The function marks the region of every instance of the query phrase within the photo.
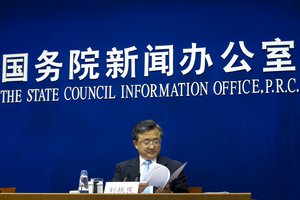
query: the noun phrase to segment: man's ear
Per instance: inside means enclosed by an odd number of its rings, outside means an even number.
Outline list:
[[[133,140],[133,144],[137,150],[138,147],[137,146],[137,141],[135,140]]]

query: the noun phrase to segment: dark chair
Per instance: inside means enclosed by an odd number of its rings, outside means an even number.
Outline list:
[[[190,193],[202,193],[202,188],[200,187],[190,187],[189,190]]]
[[[16,188],[14,187],[10,187],[6,188],[0,188],[0,193],[16,193]]]

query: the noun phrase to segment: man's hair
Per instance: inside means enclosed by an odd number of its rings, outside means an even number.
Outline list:
[[[132,131],[132,139],[136,141],[138,140],[139,134],[144,134],[142,133],[146,132],[150,131],[154,129],[158,129],[160,131],[161,135],[162,138],[163,134],[162,129],[155,121],[151,120],[143,120],[145,121],[140,121],[140,122],[136,124]]]

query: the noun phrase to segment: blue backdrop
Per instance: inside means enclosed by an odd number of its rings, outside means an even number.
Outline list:
[[[300,131],[299,71],[300,57],[299,43],[300,27],[300,6],[297,0],[246,1],[88,1],[2,1],[0,8],[0,59],[1,63],[0,146],[0,187],[16,187],[18,192],[67,192],[72,189],[77,189],[80,170],[87,169],[90,177],[102,177],[107,181],[111,179],[117,162],[137,156],[131,140],[131,130],[139,120],[152,119],[158,122],[164,130],[162,154],[183,162],[188,162],[186,172],[191,186],[202,186],[204,191],[252,192],[253,198],[265,200],[297,199],[299,175]],[[105,86],[111,88],[111,99],[75,99],[77,88]],[[130,65],[128,73],[124,73],[125,59],[125,49],[135,47],[128,55],[136,55],[135,66]],[[122,88],[143,87],[141,94],[137,91],[137,96],[122,96]],[[59,71],[57,80],[51,81],[53,71],[44,80],[38,81],[48,67]],[[120,66],[115,78],[108,74],[111,65]],[[78,73],[72,70],[76,65],[75,49],[80,53],[77,60],[81,64]],[[192,43],[196,44],[195,63],[191,62]],[[114,63],[108,59],[114,47],[122,53],[114,54]],[[57,57],[41,56],[44,50],[57,53]],[[91,67],[87,76],[82,75],[88,63]],[[161,87],[165,90],[169,85],[169,95],[159,92]],[[155,94],[147,94],[150,87],[156,87]],[[42,66],[47,58],[54,61]],[[92,53],[84,57],[90,46]],[[45,88],[51,91],[48,99]],[[98,74],[97,78],[91,78],[90,74]],[[35,91],[37,100],[31,98]],[[72,89],[74,98],[67,88]],[[100,97],[104,94],[100,87]],[[188,59],[183,63],[185,54]],[[206,55],[204,62],[199,61]],[[148,77],[143,73],[148,70]],[[68,76],[73,73],[73,80]],[[271,72],[263,71],[271,68]]]

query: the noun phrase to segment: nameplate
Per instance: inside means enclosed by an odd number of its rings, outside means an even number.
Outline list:
[[[106,182],[105,187],[104,193],[109,194],[137,194],[138,192],[139,186],[139,182]]]

